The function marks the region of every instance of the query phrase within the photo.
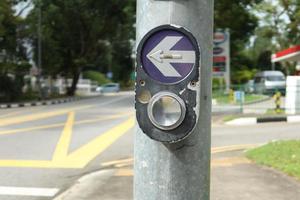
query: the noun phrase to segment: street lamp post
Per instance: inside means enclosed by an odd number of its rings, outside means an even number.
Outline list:
[[[37,33],[38,50],[37,67],[38,70],[37,75],[37,85],[39,94],[41,99],[45,98],[44,97],[42,90],[41,82],[42,64],[42,26],[42,14],[41,5],[41,1],[37,1],[38,11],[38,16]]]

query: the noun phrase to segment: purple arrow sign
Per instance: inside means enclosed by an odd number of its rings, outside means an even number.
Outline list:
[[[196,51],[189,37],[180,31],[165,29],[156,32],[149,37],[144,43],[142,48],[141,57],[142,66],[145,71],[151,78],[160,82],[170,84],[178,82],[186,78],[190,73],[192,71],[196,61]]]

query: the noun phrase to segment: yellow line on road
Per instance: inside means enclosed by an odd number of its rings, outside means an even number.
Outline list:
[[[133,169],[119,169],[121,170],[117,170],[117,171],[114,175],[114,176],[121,177],[130,177],[134,175],[134,173]]]
[[[90,142],[68,155],[66,152],[68,148],[70,141],[70,136],[72,127],[74,123],[74,112],[70,112],[64,131],[63,135],[54,154],[52,161],[43,161],[21,160],[0,160],[0,167],[20,167],[43,168],[83,168],[91,161],[97,156],[101,154],[117,140],[135,126],[135,121],[134,116],[124,122],[113,128],[107,131]],[[259,146],[255,144],[249,144],[247,145],[238,145],[212,148],[212,154],[217,153],[225,152],[229,151],[240,150],[251,148]],[[243,158],[227,158],[217,161],[213,161],[211,166],[226,166],[235,164],[239,164],[248,163],[249,161]],[[134,159],[124,159],[126,160],[113,161],[105,164],[114,164],[121,165],[125,162],[131,163]]]
[[[251,161],[244,157],[227,157],[229,158],[216,159],[212,160],[211,165],[213,167],[226,167],[242,164],[247,164],[251,163]]]
[[[64,123],[58,123],[56,124],[46,125],[33,127],[25,128],[14,129],[10,130],[6,130],[0,131],[0,135],[6,135],[19,133],[24,132],[26,132],[40,130],[54,128],[56,128],[64,126]]]
[[[211,149],[211,153],[213,154],[225,152],[232,151],[243,150],[257,147],[258,146],[260,145],[256,144],[245,144],[243,145],[235,145],[229,146],[219,147],[215,147]]]
[[[68,114],[68,118],[58,143],[54,154],[53,157],[53,161],[57,161],[64,160],[66,157],[68,153],[69,145],[71,140],[73,127],[75,118],[75,114],[73,111]]]
[[[217,159],[212,160],[212,166],[216,167],[217,166],[230,166],[234,164],[240,164],[247,163],[251,162],[246,158],[242,157],[229,157],[231,158]],[[228,152],[230,151],[243,150],[253,148],[260,146],[259,144],[246,144],[244,145],[233,145],[229,146],[217,147],[211,148],[211,152],[212,154]],[[122,167],[130,165],[132,165],[134,160],[133,158],[129,158],[127,159],[123,159],[110,161],[102,163],[101,164],[102,167],[114,166],[115,167]]]
[[[115,127],[104,133],[92,141],[77,150],[69,155],[67,159],[72,165],[82,167],[82,168],[86,165],[98,155],[102,153],[104,151],[112,144],[123,135],[135,126],[135,119],[136,118],[132,117],[130,119]]]
[[[226,158],[218,159],[213,159],[211,162],[211,167],[215,168],[218,167],[229,167],[237,165],[246,164],[252,163],[251,162],[251,161],[244,157],[230,157]],[[126,168],[118,169],[114,175],[114,176],[121,177],[129,177],[134,175],[134,171],[131,166],[131,168],[127,168],[134,164],[132,162],[131,165],[124,165]]]
[[[2,126],[6,126],[10,125],[23,123],[33,121],[39,120],[56,116],[65,114],[71,111],[73,111],[85,109],[93,107],[94,106],[83,106],[79,107],[75,107],[66,109],[63,109],[55,111],[45,112],[28,115],[17,117],[4,119],[0,119],[0,127]]]
[[[25,111],[13,111],[15,112],[10,112],[0,116],[0,119],[3,118],[9,117],[23,113]]]
[[[0,160],[0,167],[16,167],[33,168],[53,168],[53,164],[55,164],[51,161],[47,161],[27,160]]]
[[[49,160],[0,160],[0,167],[8,167],[27,168],[53,168],[72,169],[77,169],[82,168],[72,164],[65,161],[57,161],[57,162]]]
[[[131,163],[132,163],[134,159],[132,158],[127,158],[129,159],[124,159],[112,161],[102,163],[101,166],[105,167],[118,164]]]
[[[61,153],[61,155],[57,155],[60,153],[55,153],[54,159],[50,161],[44,160],[39,161],[37,160],[0,160],[0,167],[13,167],[36,168],[84,168],[88,163],[107,149],[111,145],[133,127],[135,123],[135,118],[133,117],[129,119],[115,127],[107,131],[90,142],[69,155],[64,157],[66,149],[68,145],[68,138],[70,133],[69,131],[72,124],[72,116],[69,116],[65,130],[69,133],[65,133],[64,139],[58,147],[62,148],[55,151]]]
[[[55,124],[45,125],[33,127],[23,128],[8,130],[6,130],[0,131],[0,135],[4,135],[13,134],[24,132],[34,131],[46,129],[63,127],[64,125],[64,123],[57,123]],[[100,117],[98,117],[94,119],[80,120],[73,123],[76,125],[88,124],[101,121],[108,120],[117,119],[123,117],[128,116],[128,114],[124,115],[115,115]]]
[[[24,113],[29,112],[31,112],[42,109],[40,108],[32,108],[30,109],[25,110],[21,110],[5,113],[7,114],[0,115],[0,119],[8,117],[10,117]]]

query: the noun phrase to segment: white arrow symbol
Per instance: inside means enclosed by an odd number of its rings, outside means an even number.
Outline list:
[[[193,51],[171,51],[171,48],[175,46],[183,37],[177,36],[166,36],[147,56],[147,57],[157,68],[165,77],[182,77],[170,63],[194,63],[195,61],[195,52]]]

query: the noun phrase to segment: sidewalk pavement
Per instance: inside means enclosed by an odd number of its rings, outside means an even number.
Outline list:
[[[277,200],[298,199],[300,196],[300,182],[282,173],[269,168],[256,165],[244,157],[242,151],[232,151],[228,152],[218,153],[212,155],[211,197],[211,200]],[[133,200],[133,173],[132,166],[133,158],[126,159],[102,164],[103,168],[104,169],[81,178],[78,182],[53,200]]]

